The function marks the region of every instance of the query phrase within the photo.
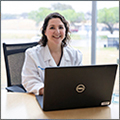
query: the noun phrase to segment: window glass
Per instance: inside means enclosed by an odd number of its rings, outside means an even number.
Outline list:
[[[30,42],[37,41],[41,38],[41,27],[43,23],[43,19],[44,19],[46,15],[52,12],[60,12],[68,21],[70,25],[71,36],[71,40],[70,45],[78,49],[82,52],[83,56],[83,65],[90,65],[91,63],[91,27],[92,5],[92,1],[1,1],[1,43],[5,42],[10,43]],[[99,64],[118,63],[119,59],[119,11],[118,13],[119,2],[117,1],[97,1],[97,38],[96,44],[97,42],[96,50],[96,64]],[[2,49],[1,47],[1,62],[4,64],[1,64],[2,72],[1,70],[2,76],[2,82],[3,89],[6,84],[5,71],[6,70],[2,68],[5,68]],[[117,73],[114,92],[118,94],[119,88],[119,69],[118,67]],[[111,27],[110,28],[108,24],[105,24],[109,22]],[[104,19],[108,20],[105,23]],[[110,29],[113,28],[112,30]]]
[[[83,65],[90,64],[91,56],[91,41],[91,14],[92,2],[90,1],[11,1],[2,1],[1,4],[1,43],[5,42],[8,43],[18,43],[38,41],[41,37],[41,27],[43,23],[43,19],[47,16],[46,15],[52,12],[60,12],[68,21],[70,25],[71,37],[70,45],[78,49],[82,52],[83,56]],[[6,85],[6,78],[3,78],[2,85],[4,89],[4,85]],[[5,77],[5,70],[6,69],[2,70],[2,77]],[[4,60],[2,55],[2,57],[2,63],[3,63]],[[2,64],[2,68],[5,66],[6,65]]]
[[[96,58],[96,64],[112,64],[117,63],[118,65],[117,73],[116,78],[115,86],[114,89],[114,93],[117,94],[119,93],[119,2],[117,1],[98,1],[97,4],[97,29],[98,27],[97,34],[97,41]]]

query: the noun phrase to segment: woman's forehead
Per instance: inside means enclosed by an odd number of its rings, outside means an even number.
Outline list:
[[[53,18],[49,20],[48,25],[59,25],[57,24],[61,25],[64,25],[60,18]]]

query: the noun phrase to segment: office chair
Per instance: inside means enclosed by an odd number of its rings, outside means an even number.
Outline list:
[[[38,44],[38,42],[33,42],[31,43],[27,43],[13,44],[9,44],[3,43],[3,48],[5,63],[7,78],[7,86],[6,88],[8,92],[27,92],[23,86],[22,87],[21,80],[21,72],[24,61],[25,55],[25,50],[30,47],[34,46]]]

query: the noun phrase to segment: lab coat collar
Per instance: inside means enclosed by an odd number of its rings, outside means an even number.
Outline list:
[[[48,46],[47,44],[44,48],[44,61],[48,61],[48,60],[52,59],[52,57],[50,51],[48,47]]]
[[[48,45],[47,44],[44,48],[44,52],[45,50],[44,55],[44,61],[49,61],[51,66],[57,66],[50,52]],[[64,62],[69,62],[70,60],[70,56],[69,56],[67,51],[65,46],[64,48],[63,46],[63,55],[61,60],[60,67],[63,63],[64,65]]]
[[[50,52],[48,45],[47,44],[44,48],[44,61],[47,62],[48,61],[49,66],[57,66]]]
[[[70,56],[68,54],[66,47],[63,47],[63,56],[66,61],[70,61]]]

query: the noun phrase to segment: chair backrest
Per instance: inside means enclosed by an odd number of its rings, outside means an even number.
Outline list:
[[[7,85],[8,87],[12,85],[17,85],[21,84],[21,72],[24,61],[25,55],[25,51],[26,49],[34,46],[38,44],[38,42],[34,42],[30,43],[26,43],[14,44],[9,44],[3,43],[3,47],[5,62],[6,69],[7,79]]]

